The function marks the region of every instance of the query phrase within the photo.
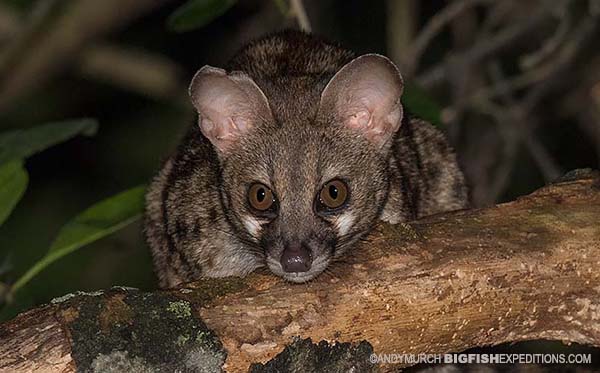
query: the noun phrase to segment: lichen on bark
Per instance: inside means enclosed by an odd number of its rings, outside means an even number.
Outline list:
[[[62,315],[70,333],[72,341],[72,356],[79,371],[88,372],[124,371],[139,372],[171,372],[176,371],[219,372],[226,358],[226,354],[219,340],[194,313],[190,303],[165,292],[147,293],[129,290],[113,289],[100,296],[74,298],[61,303],[61,309],[56,315]]]
[[[311,338],[303,339],[297,338],[280,353],[276,357],[264,364],[253,364],[250,368],[251,373],[303,372],[310,373],[317,373],[323,372],[327,373],[350,372],[378,372],[377,365],[370,362],[370,358],[373,353],[373,348],[368,342],[363,341],[358,344],[344,343],[337,343],[331,344],[326,341],[321,341],[317,344],[312,342]]]

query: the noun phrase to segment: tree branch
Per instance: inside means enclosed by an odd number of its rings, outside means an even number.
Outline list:
[[[232,372],[247,371],[251,363],[269,361],[297,336],[317,341],[370,342],[351,348],[343,344],[323,361],[341,364],[365,364],[364,353],[372,350],[378,353],[443,353],[464,350],[471,347],[534,339],[550,339],[600,346],[600,184],[600,173],[588,171],[571,173],[560,183],[547,186],[526,197],[491,208],[444,213],[398,226],[381,225],[353,255],[333,268],[333,275],[323,276],[305,285],[290,284],[269,274],[255,273],[244,279],[210,279],[175,290],[147,293],[126,289],[113,289],[104,293],[71,295],[23,314],[0,326],[0,370],[64,369],[85,371],[110,366],[181,370],[223,368]],[[340,358],[340,353],[350,353],[355,359]],[[337,349],[320,343],[319,348]],[[295,358],[307,362],[307,355]]]

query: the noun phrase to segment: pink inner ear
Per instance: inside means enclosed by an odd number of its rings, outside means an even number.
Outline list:
[[[225,140],[229,137],[232,137],[235,130],[230,118],[223,118],[217,126],[216,124],[209,119],[201,119],[200,125],[203,132],[207,137],[215,139],[219,141]]]
[[[398,103],[389,111],[383,110],[376,110],[372,112],[367,109],[360,110],[355,113],[350,115],[343,121],[345,126],[354,130],[360,131],[368,140],[376,144],[384,144],[390,136],[399,129],[402,113],[402,106]]]
[[[371,113],[367,110],[360,110],[346,118],[345,125],[353,129],[362,130],[369,127],[372,122],[372,117]]]
[[[401,75],[393,63],[385,57],[378,55],[371,54],[358,57],[347,64],[338,71],[323,90],[318,114],[323,118],[334,118],[346,127],[355,130],[377,146],[382,147],[386,146],[400,126],[402,115],[402,108],[400,99],[403,89],[403,83]]]
[[[228,74],[225,70],[206,66],[196,73],[190,86],[190,94],[193,104],[199,115],[199,125],[202,132],[220,152],[227,152],[234,143],[244,136],[261,121],[271,121],[272,116],[266,96],[249,76],[242,72],[235,71]]]
[[[200,117],[199,120],[200,129],[205,136],[210,139],[219,150],[224,151],[237,140],[240,135],[244,133],[252,127],[245,119],[238,117],[238,118],[220,115],[218,114],[213,114],[214,122],[208,117]]]
[[[393,97],[393,90],[385,83],[380,83],[378,88],[375,81],[371,81],[367,80],[362,82],[352,89],[347,91],[347,97],[338,101],[337,108],[338,112],[346,111],[347,115],[343,122],[346,127],[359,131],[370,141],[379,145],[383,144],[399,129],[402,112],[402,108],[398,97]]]

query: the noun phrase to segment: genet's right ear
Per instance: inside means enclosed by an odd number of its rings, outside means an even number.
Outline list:
[[[228,74],[225,70],[206,65],[199,70],[193,78],[189,90],[191,100],[199,115],[199,125],[202,132],[211,142],[219,152],[226,153],[242,137],[262,121],[272,121],[272,114],[266,97],[262,91],[249,76],[242,72],[235,71]]]
[[[361,135],[380,149],[386,149],[390,146],[391,140],[400,127],[403,115],[403,108],[400,100],[404,85],[402,77],[396,66],[386,57],[375,54],[368,54],[356,58],[345,65],[334,75],[322,92],[318,114],[321,118],[332,119],[337,123],[346,127]]]

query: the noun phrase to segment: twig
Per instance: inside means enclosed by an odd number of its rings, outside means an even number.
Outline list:
[[[569,2],[564,2],[561,7],[557,7],[556,12],[560,20],[555,31],[542,45],[540,49],[522,57],[520,63],[521,69],[529,69],[538,65],[559,49],[567,39],[572,22],[568,10]]]
[[[533,130],[536,126],[536,122],[531,116],[515,98],[512,93],[506,85],[504,77],[498,63],[491,64],[491,75],[496,85],[503,87],[502,91],[502,97],[509,109],[503,111],[509,113],[510,119],[505,121],[505,117],[498,121],[499,124],[508,123],[513,127],[517,125],[514,132],[515,136],[509,141],[513,142],[524,141],[524,144],[538,166],[546,181],[553,181],[561,175],[562,171],[550,154],[539,141],[534,134]],[[536,94],[534,90],[527,95]]]
[[[85,49],[78,60],[79,67],[78,71],[84,76],[104,81],[145,96],[156,98],[164,98],[172,96],[177,91],[183,91],[179,77],[179,68],[175,63],[164,56],[142,51],[127,49],[118,46],[105,44],[106,45],[93,45]],[[21,27],[15,14],[10,13],[10,9],[0,5],[0,24],[6,29],[0,29],[0,42],[4,36],[16,33]],[[2,25],[3,17],[12,15],[13,22]]]
[[[507,19],[511,12],[514,8],[515,4],[515,0],[497,1],[493,6],[489,8],[483,21],[481,26],[480,31],[481,38],[489,37],[492,30],[502,24]]]
[[[308,17],[302,0],[291,0],[290,3],[292,11],[296,18],[301,29],[306,32],[311,32],[312,30],[310,22]]]
[[[3,41],[8,40],[13,36],[17,29],[19,24],[19,17],[17,13],[7,5],[0,3],[0,42],[5,42]]]
[[[525,20],[507,27],[499,31],[488,38],[482,39],[475,43],[473,47],[462,53],[452,56],[445,61],[435,66],[417,77],[417,82],[426,89],[430,88],[434,85],[448,78],[448,74],[453,71],[457,70],[456,65],[463,65],[462,71],[467,71],[471,66],[480,62],[484,59],[497,52],[514,42],[533,29],[539,27],[541,23],[546,22],[551,11],[547,5],[540,10]]]
[[[592,35],[598,30],[599,22],[599,14],[591,13],[585,19],[580,22],[578,27],[572,33],[572,38],[563,48],[556,58],[556,62],[547,64],[547,75],[536,85],[534,93],[525,99],[523,103],[523,109],[529,113],[544,95],[552,88],[553,80],[548,78],[552,75],[560,77],[560,72],[564,71],[568,64],[574,62],[576,58],[585,48],[590,42],[593,43]]]
[[[406,75],[412,76],[422,55],[430,43],[443,29],[449,23],[467,9],[477,5],[491,3],[491,0],[462,0],[455,1],[434,15],[425,26],[414,41],[407,54],[404,68]]]
[[[559,51],[556,52],[556,58],[537,68],[525,71],[519,75],[503,80],[501,85],[497,85],[493,84],[470,95],[463,96],[464,101],[459,104],[465,107],[478,106],[481,102],[485,102],[507,93],[513,94],[518,91],[536,84],[536,90],[534,95],[529,95],[522,105],[524,109],[528,113],[553,84],[552,77],[559,77],[561,71],[574,61],[577,56],[584,48],[591,35],[595,32],[598,27],[598,21],[593,17],[588,17],[582,21],[574,31],[568,34],[570,36]],[[453,108],[452,111],[457,110]]]
[[[142,95],[154,98],[169,98],[180,92],[184,92],[178,66],[166,57],[138,50],[128,49],[111,45],[100,45],[87,49],[81,56],[79,71],[82,75],[107,82]]]
[[[59,2],[60,14],[52,18],[52,24],[44,28],[44,33],[31,33],[36,36],[20,38],[0,63],[0,110],[5,109],[17,99],[28,92],[38,87],[73,61],[73,57],[89,42],[116,29],[142,14],[163,4],[170,0],[107,0],[103,1],[89,0],[83,0],[75,2]]]
[[[500,160],[500,164],[489,178],[490,179],[485,186],[485,196],[478,196],[478,203],[485,205],[496,202],[510,181],[510,177],[519,147],[520,137],[518,132],[511,126],[505,126],[504,124],[513,120],[512,116],[507,109],[490,101],[485,101],[480,103],[478,109],[482,114],[486,114],[495,119],[496,128],[502,138],[503,147],[502,148],[502,156],[497,156]],[[489,152],[489,145],[483,141],[480,144],[487,149],[481,153]]]
[[[461,103],[469,91],[478,89],[484,82],[484,77],[479,67],[475,67],[469,71],[454,73],[448,82],[451,94],[451,99],[454,105],[455,111],[452,121],[446,122],[448,129],[447,133],[451,143],[458,143],[464,125],[463,121],[464,107]],[[454,49],[459,50],[463,50],[472,44],[478,34],[478,18],[476,9],[470,8],[462,13],[453,20],[450,26]]]
[[[404,70],[406,54],[411,42],[415,35],[419,2],[416,0],[403,0],[399,1],[386,1],[387,8],[386,23],[387,47],[388,56],[400,66],[402,71],[403,75],[408,76],[408,72]]]
[[[27,46],[32,43],[44,27],[48,25],[57,15],[63,4],[56,0],[37,2],[27,18],[26,22],[21,28],[18,33],[9,44],[4,47],[0,54],[0,88],[3,76],[8,76],[15,65],[18,65],[22,59],[22,55],[27,52]]]
[[[525,139],[525,145],[541,172],[547,182],[556,180],[559,177],[565,172],[557,165],[552,156],[541,143],[537,137],[533,137],[531,133]]]

